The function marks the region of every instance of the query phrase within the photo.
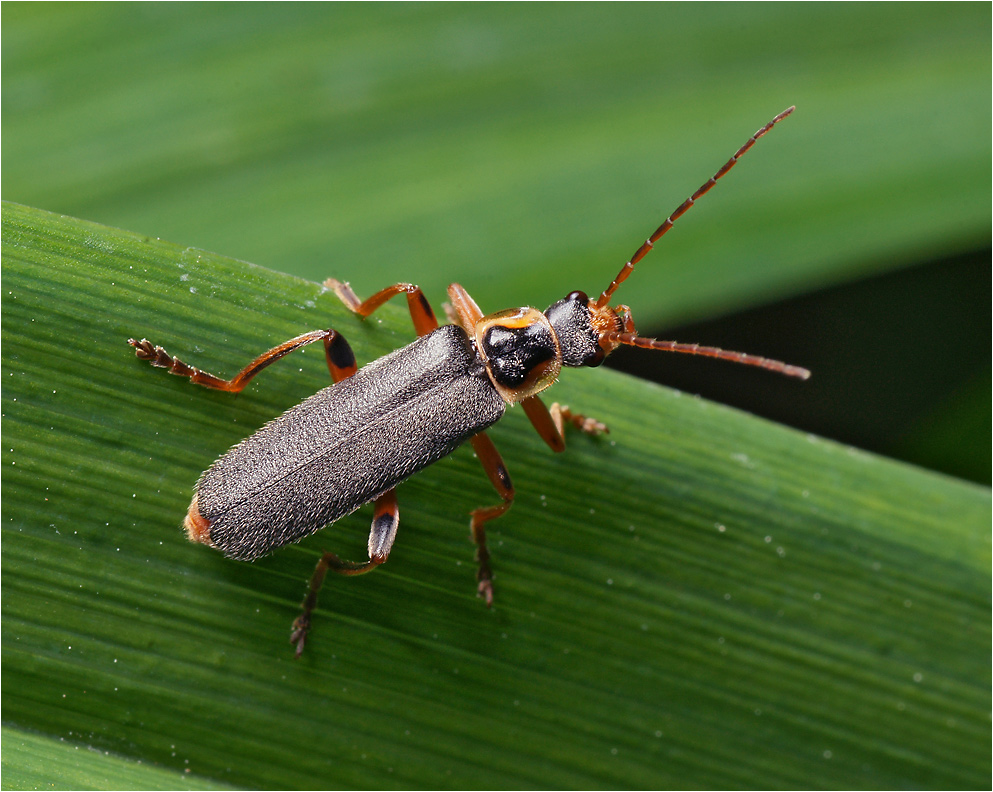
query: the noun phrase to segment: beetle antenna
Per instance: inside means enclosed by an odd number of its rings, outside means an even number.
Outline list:
[[[639,261],[652,249],[654,245],[695,202],[712,188],[720,178],[724,176],[751,147],[776,124],[794,111],[795,107],[791,106],[774,118],[754,134],[713,176],[675,210],[641,246],[623,267],[609,286],[605,289],[596,302],[596,308],[603,308],[608,305],[613,294],[620,284],[625,281]]]
[[[638,336],[634,333],[607,332],[604,336],[604,340],[612,344],[628,345],[645,349],[683,353],[714,358],[762,368],[789,376],[805,380],[811,376],[811,372],[804,368],[779,361],[745,353],[730,351],[714,347],[660,340]]]

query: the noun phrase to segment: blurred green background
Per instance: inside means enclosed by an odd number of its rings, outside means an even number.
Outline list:
[[[565,5],[7,5],[3,7],[3,198],[214,251],[319,281],[330,275],[350,280],[361,295],[402,279],[422,284],[436,304],[452,280],[463,283],[486,311],[521,304],[544,306],[571,290],[599,291],[649,231],[764,122],[791,103],[799,109],[686,218],[622,291],[644,334],[717,345],[790,360],[816,371],[804,387],[705,361],[619,353],[615,364],[824,435],[985,483],[990,481],[990,74],[989,7],[983,4]]]
[[[818,433],[987,484],[990,479],[990,7],[984,4],[536,5],[6,4],[2,5],[3,198],[320,280],[330,275],[350,281],[361,296],[399,280],[418,282],[437,308],[450,281],[461,281],[486,311],[524,303],[544,306],[574,289],[600,291],[646,235],[763,123],[792,103],[798,111],[759,144],[639,267],[618,296],[631,306],[642,333],[740,349],[811,367],[816,375],[802,384],[712,361],[617,353],[616,364]],[[218,577],[238,576],[241,594],[285,565],[289,582],[240,602],[275,609],[296,596],[298,556],[250,568],[197,559],[169,546],[161,557],[180,583],[173,598],[139,600],[146,615],[174,605],[192,585],[205,592],[188,614],[192,630],[210,609]],[[38,723],[68,724],[70,738],[142,757],[142,748],[71,730],[76,703],[38,714]],[[254,646],[271,708],[293,687],[269,676],[271,646],[237,634],[221,638]],[[203,675],[191,641],[181,671],[214,681],[227,670],[223,643]],[[47,686],[67,666],[43,653],[24,666]],[[385,577],[373,612],[389,615],[404,581]],[[461,667],[479,659],[456,644],[428,654]],[[424,691],[411,691],[370,708],[405,714]],[[25,582],[37,596],[23,607],[44,608],[51,589],[37,571]],[[386,666],[398,632],[392,623],[378,635]],[[347,750],[365,760],[362,745],[389,736],[357,734]],[[295,687],[287,711],[306,717],[306,693]],[[362,619],[354,633],[376,645],[376,621]],[[219,713],[243,703],[212,686]],[[83,664],[72,688],[85,694],[91,669]],[[845,546],[833,568],[842,571],[858,550]],[[534,761],[524,779],[540,779],[547,757]],[[916,757],[892,757],[900,773],[911,772]],[[323,670],[336,686],[344,660]],[[262,631],[265,625],[247,618],[236,630]],[[929,777],[887,775],[913,787]],[[770,767],[769,783],[797,779]],[[175,516],[163,509],[148,517],[173,525]],[[197,728],[212,727],[209,699]],[[190,320],[188,348],[197,347],[197,326]],[[603,774],[603,786],[632,776]],[[958,595],[937,585],[935,597]],[[154,618],[139,634],[156,633]]]

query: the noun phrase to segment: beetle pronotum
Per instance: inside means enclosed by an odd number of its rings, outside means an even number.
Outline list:
[[[325,282],[351,311],[365,318],[394,296],[405,294],[418,340],[359,369],[347,341],[334,329],[307,332],[262,354],[231,379],[223,379],[187,365],[146,340],[128,339],[138,357],[204,387],[237,393],[262,369],[294,350],[322,340],[333,384],[298,404],[228,451],[200,476],[184,525],[190,539],[218,549],[231,558],[250,561],[313,533],[371,501],[375,504],[366,562],[343,561],[334,553],[323,553],[290,637],[301,654],[326,571],[352,576],[367,572],[386,562],[396,536],[399,517],[395,489],[398,484],[469,440],[502,502],[472,511],[470,526],[476,549],[478,593],[490,605],[493,599],[492,575],[484,525],[509,510],[515,491],[499,453],[484,431],[518,402],[539,434],[555,453],[563,450],[566,423],[592,435],[607,431],[605,425],[556,403],[547,409],[537,395],[554,383],[562,367],[597,366],[620,345],[714,357],[806,379],[809,371],[767,358],[710,347],[639,337],[627,305],[610,306],[611,297],[656,242],[770,129],[794,110],[792,106],[761,128],[645,241],[596,300],[577,290],[542,312],[526,306],[484,315],[465,289],[456,283],[448,287],[450,325],[440,326],[420,287],[407,283],[392,284],[363,302],[345,282],[331,279]]]

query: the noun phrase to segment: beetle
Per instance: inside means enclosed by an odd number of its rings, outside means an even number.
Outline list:
[[[333,384],[293,407],[221,456],[200,476],[184,523],[189,539],[217,549],[233,559],[251,561],[316,532],[367,503],[375,503],[365,562],[347,561],[328,551],[319,559],[290,639],[300,656],[326,572],[358,576],[386,562],[397,534],[399,518],[395,486],[469,441],[502,502],[471,511],[470,531],[476,547],[477,593],[491,606],[493,599],[492,573],[484,526],[510,509],[515,493],[507,468],[485,430],[501,418],[508,406],[518,404],[552,451],[563,452],[566,424],[592,435],[608,431],[605,425],[555,402],[548,409],[537,395],[554,383],[562,367],[597,367],[620,345],[700,355],[756,366],[806,380],[810,371],[753,355],[638,336],[629,307],[610,304],[613,294],[642,258],[688,209],[717,183],[758,140],[795,109],[790,107],[760,129],[645,241],[596,300],[575,290],[543,312],[526,306],[484,315],[467,291],[455,282],[448,288],[450,324],[440,326],[419,286],[398,282],[361,301],[347,283],[330,278],[324,284],[353,312],[364,319],[393,297],[404,293],[418,339],[360,369],[346,339],[333,328],[304,333],[265,352],[228,380],[190,366],[146,340],[128,339],[138,358],[207,388],[238,393],[265,367],[305,345],[322,340]]]

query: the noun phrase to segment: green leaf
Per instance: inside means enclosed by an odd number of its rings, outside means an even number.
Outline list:
[[[490,432],[515,477],[518,500],[490,532],[498,600],[490,612],[475,598],[467,511],[497,500],[470,451],[462,449],[400,487],[401,535],[388,564],[371,576],[328,581],[306,654],[296,662],[286,638],[320,548],[362,558],[370,513],[363,509],[304,542],[254,564],[237,563],[186,541],[180,526],[196,477],[219,453],[327,381],[321,350],[307,349],[269,369],[238,397],[204,390],[137,361],[125,339],[145,336],[192,364],[228,376],[268,347],[310,328],[335,326],[365,362],[413,338],[403,306],[389,306],[361,323],[318,285],[227,258],[11,204],[3,204],[3,700],[5,785],[100,786],[90,762],[69,765],[64,740],[175,774],[165,782],[296,788],[982,787],[990,778],[990,491],[892,462],[605,370],[567,372],[551,394],[609,424],[608,437],[570,436],[566,454],[552,456],[516,409]]]
[[[84,745],[73,744],[64,739],[57,740],[4,727],[3,732],[3,789],[18,789],[35,788],[41,778],[46,786],[67,789],[93,789],[100,790],[123,789],[161,790],[182,789],[226,789],[230,787],[201,779],[179,770],[165,770],[147,765],[139,761],[127,760],[104,751],[88,748]]]
[[[642,240],[758,127],[790,104],[799,108],[694,214],[639,273],[636,313],[644,327],[725,312],[989,244],[989,16],[984,4],[769,4],[727,5],[642,3],[617,5],[451,4],[56,5],[6,4],[3,9],[4,198],[226,253],[318,281],[335,274],[367,293],[402,276],[437,294],[454,278],[498,306],[561,298],[563,289],[598,290]]]

